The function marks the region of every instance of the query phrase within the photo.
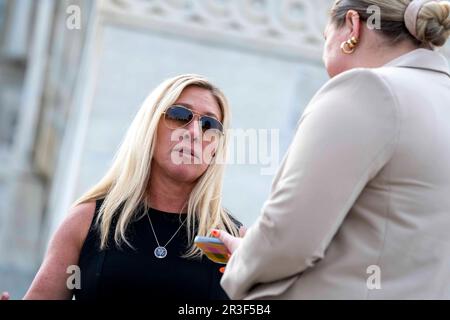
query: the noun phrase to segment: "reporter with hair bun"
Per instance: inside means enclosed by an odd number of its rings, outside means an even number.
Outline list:
[[[450,299],[450,74],[448,60],[435,50],[446,43],[450,34],[450,5],[449,1],[397,0],[339,0],[334,2],[325,34],[324,61],[331,79],[313,98],[299,122],[296,135],[274,180],[271,195],[263,207],[259,218],[242,239],[233,237],[220,229],[213,233],[224,241],[232,254],[221,282],[231,299]],[[376,5],[381,11],[381,29],[373,29],[368,26],[373,11],[367,9]]]

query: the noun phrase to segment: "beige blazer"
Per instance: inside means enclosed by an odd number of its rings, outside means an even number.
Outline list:
[[[271,195],[264,205],[259,218],[249,230],[240,247],[232,256],[221,282],[222,286],[232,299],[450,299],[450,74],[447,60],[435,51],[419,49],[400,57],[380,68],[351,70],[332,79],[316,94],[300,119],[297,132],[274,180]]]

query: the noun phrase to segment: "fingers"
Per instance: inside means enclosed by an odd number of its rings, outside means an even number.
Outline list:
[[[242,239],[245,235],[247,231],[247,228],[243,226],[241,226],[239,230],[239,234]]]
[[[223,242],[230,252],[232,252],[231,248],[233,247],[233,242],[232,244],[233,238],[233,236],[232,236],[228,233],[226,231],[214,229],[211,231],[211,235],[215,237],[220,239]]]
[[[10,296],[8,292],[3,292],[0,298],[0,300],[9,300],[10,298]]]
[[[211,235],[214,237],[219,238],[220,235],[220,231],[216,229],[214,229],[211,231]]]
[[[219,239],[224,243],[227,248],[229,252],[227,255],[228,255],[228,259],[230,259],[232,254],[235,250],[237,246],[240,239],[234,237],[225,231],[221,230],[214,229],[211,231],[211,235]],[[225,272],[226,268],[227,267],[220,267],[219,272],[223,274]],[[243,230],[244,235],[245,234],[245,230]]]
[[[211,235],[214,237],[219,238],[228,248],[228,246],[225,239],[226,239],[226,232],[222,232],[218,230],[214,229],[211,231]],[[220,269],[219,267],[219,272],[223,274],[225,271],[225,267],[221,267]],[[232,255],[228,254],[228,258],[230,258],[230,256]]]
[[[224,272],[225,274],[226,267],[221,267],[219,270],[219,272],[223,274]],[[231,258],[231,254],[227,254],[229,260]]]

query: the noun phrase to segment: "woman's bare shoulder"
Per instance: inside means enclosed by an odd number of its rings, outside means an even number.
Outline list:
[[[71,208],[69,211],[68,217],[74,216],[72,217],[75,219],[87,219],[92,218],[95,212],[96,206],[96,201],[90,201],[85,203],[79,204]]]
[[[70,299],[72,295],[66,284],[67,278],[67,267],[78,264],[80,251],[89,231],[90,225],[94,216],[96,205],[95,200],[75,206],[70,209],[68,213],[59,226],[51,239],[47,253],[43,262],[33,282],[24,299],[43,299],[47,300],[60,299]]]
[[[59,231],[66,234],[67,236],[72,238],[78,245],[81,249],[82,244],[83,244],[93,220],[96,208],[96,201],[91,201],[89,202],[83,203],[75,206],[70,209],[66,217],[63,221],[60,226]]]

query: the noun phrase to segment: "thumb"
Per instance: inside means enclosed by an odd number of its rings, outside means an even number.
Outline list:
[[[232,252],[231,247],[232,249],[233,243],[233,238],[230,234],[225,231],[221,230],[214,229],[211,231],[211,235],[219,239],[224,243],[228,250],[228,251]]]

